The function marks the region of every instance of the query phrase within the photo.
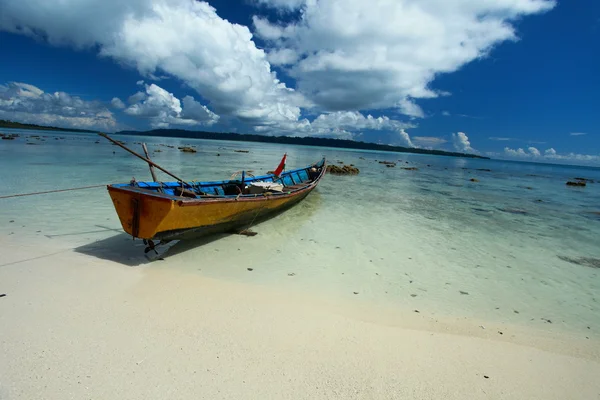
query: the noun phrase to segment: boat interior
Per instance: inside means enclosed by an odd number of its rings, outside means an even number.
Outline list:
[[[279,177],[272,175],[253,176],[242,171],[240,179],[206,182],[150,182],[132,181],[128,183],[110,185],[116,188],[129,188],[133,187],[154,193],[179,198],[216,198],[239,197],[254,197],[268,193],[272,195],[286,194],[303,189],[321,176],[325,163],[324,159],[319,162],[307,167],[283,172]]]

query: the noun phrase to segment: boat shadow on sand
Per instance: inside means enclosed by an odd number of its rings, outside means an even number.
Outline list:
[[[217,234],[195,239],[183,241],[174,241],[167,245],[157,247],[158,254],[151,252],[147,254],[143,252],[146,246],[140,239],[133,240],[131,236],[123,232],[105,239],[100,240],[75,248],[74,251],[83,254],[105,260],[133,267],[150,263],[162,259],[163,257],[172,256],[209,243],[220,239],[230,234]]]

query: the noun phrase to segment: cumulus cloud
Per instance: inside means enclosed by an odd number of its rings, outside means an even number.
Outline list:
[[[302,96],[278,80],[269,63],[265,51],[256,47],[249,28],[222,19],[208,3],[194,0],[153,0],[143,1],[99,0],[50,2],[43,0],[3,0],[0,29],[42,38],[55,45],[69,45],[79,48],[99,48],[100,54],[136,68],[142,74],[150,78],[164,73],[179,78],[208,101],[215,112],[234,116],[250,124],[297,121],[300,115],[300,106],[306,104]]]
[[[116,97],[115,97],[111,100],[111,104],[114,108],[119,109],[123,109],[126,107],[122,100]]]
[[[341,111],[322,114],[311,121],[306,118],[296,121],[290,121],[286,123],[279,122],[271,126],[260,125],[254,128],[255,132],[273,134],[299,136],[311,136],[326,137],[342,139],[355,139],[362,136],[365,131],[369,131],[381,133],[386,133],[385,138],[385,143],[408,147],[415,147],[405,129],[413,128],[415,125],[409,123],[391,119],[387,116],[373,117],[371,114],[365,115],[357,111]]]
[[[96,101],[86,101],[76,96],[72,96],[64,92],[47,93],[35,86],[29,84],[16,82],[10,82],[4,85],[0,85],[0,119],[15,120],[21,122],[43,125],[50,125],[68,128],[83,128],[107,131],[114,131],[118,126],[112,114],[103,103]]]
[[[141,99],[124,110],[124,112],[129,115],[141,118],[148,118],[152,127],[157,128],[167,128],[173,125],[211,125],[215,123],[219,120],[219,116],[212,112],[205,106],[196,101],[192,96],[186,96],[183,100],[183,108],[180,100],[171,93],[155,84],[146,85],[146,92],[143,97],[137,96]]]
[[[513,22],[524,16],[550,10],[556,3],[552,0],[426,0],[365,1],[361,0],[253,0],[258,13],[271,6],[282,12],[268,13],[269,17],[280,16],[281,22],[254,15],[253,22],[255,33],[266,41],[265,50],[257,48],[250,28],[223,20],[207,2],[192,0],[98,0],[49,2],[44,0],[2,0],[0,30],[42,38],[52,44],[95,49],[102,55],[136,68],[147,79],[162,79],[165,75],[178,78],[209,102],[213,111],[223,116],[233,117],[263,132],[308,126],[301,109],[309,109],[312,115],[388,108],[413,118],[423,118],[426,114],[417,102],[421,99],[443,96],[449,93],[429,87],[436,75],[456,71],[464,65],[487,54],[495,45],[516,38]],[[296,81],[293,88],[283,83],[270,68],[275,64]],[[141,91],[128,100],[129,106],[146,101]],[[397,129],[394,134],[402,136]]]
[[[300,60],[289,68],[289,74],[297,80],[299,91],[320,108],[331,111],[394,108],[412,117],[422,117],[422,113],[406,102],[447,94],[433,89],[429,86],[437,74],[454,72],[469,62],[487,55],[494,46],[502,42],[518,39],[512,23],[524,16],[550,10],[556,3],[550,0],[432,0],[424,1],[402,0],[388,1],[338,0],[260,0],[260,2],[281,10],[295,9],[300,11],[298,19],[285,18],[280,21],[254,15],[253,22],[256,33],[269,43],[267,48],[283,51],[292,51]]]
[[[596,155],[591,155],[572,153],[560,154],[553,148],[546,149],[543,154],[535,147],[529,147],[527,151],[522,148],[513,149],[505,146],[503,157],[516,158],[527,160],[533,160],[549,162],[568,163],[599,164],[600,164],[600,154]]]
[[[298,60],[298,56],[295,51],[288,49],[283,49],[279,50],[274,50],[268,53],[268,60],[271,65],[289,65],[294,63]]]
[[[472,149],[468,136],[463,132],[452,133],[452,138],[454,149],[459,152],[466,153],[480,153],[473,148]]]

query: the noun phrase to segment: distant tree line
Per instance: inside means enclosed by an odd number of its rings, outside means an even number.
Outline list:
[[[471,154],[414,148],[395,146],[341,139],[310,137],[269,136],[254,134],[221,133],[215,132],[192,131],[177,129],[156,129],[148,131],[121,131],[116,133],[123,135],[133,135],[203,139],[254,142],[272,143],[298,145],[354,149],[398,152],[449,156],[473,158],[489,158]]]
[[[28,129],[33,130],[61,131],[78,132],[91,133],[95,133],[96,131],[80,129],[64,128],[48,126],[44,126],[33,124],[28,124],[10,121],[8,120],[0,120],[0,128]]]

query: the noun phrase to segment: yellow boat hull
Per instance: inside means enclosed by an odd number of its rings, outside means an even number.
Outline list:
[[[282,211],[305,198],[316,186],[315,182],[303,189],[286,194],[268,195],[259,195],[255,197],[190,199],[184,198],[175,199],[171,196],[153,193],[143,189],[134,187],[118,187],[108,186],[108,190],[123,228],[126,232],[136,238],[165,240],[176,239],[247,228],[253,223]]]

